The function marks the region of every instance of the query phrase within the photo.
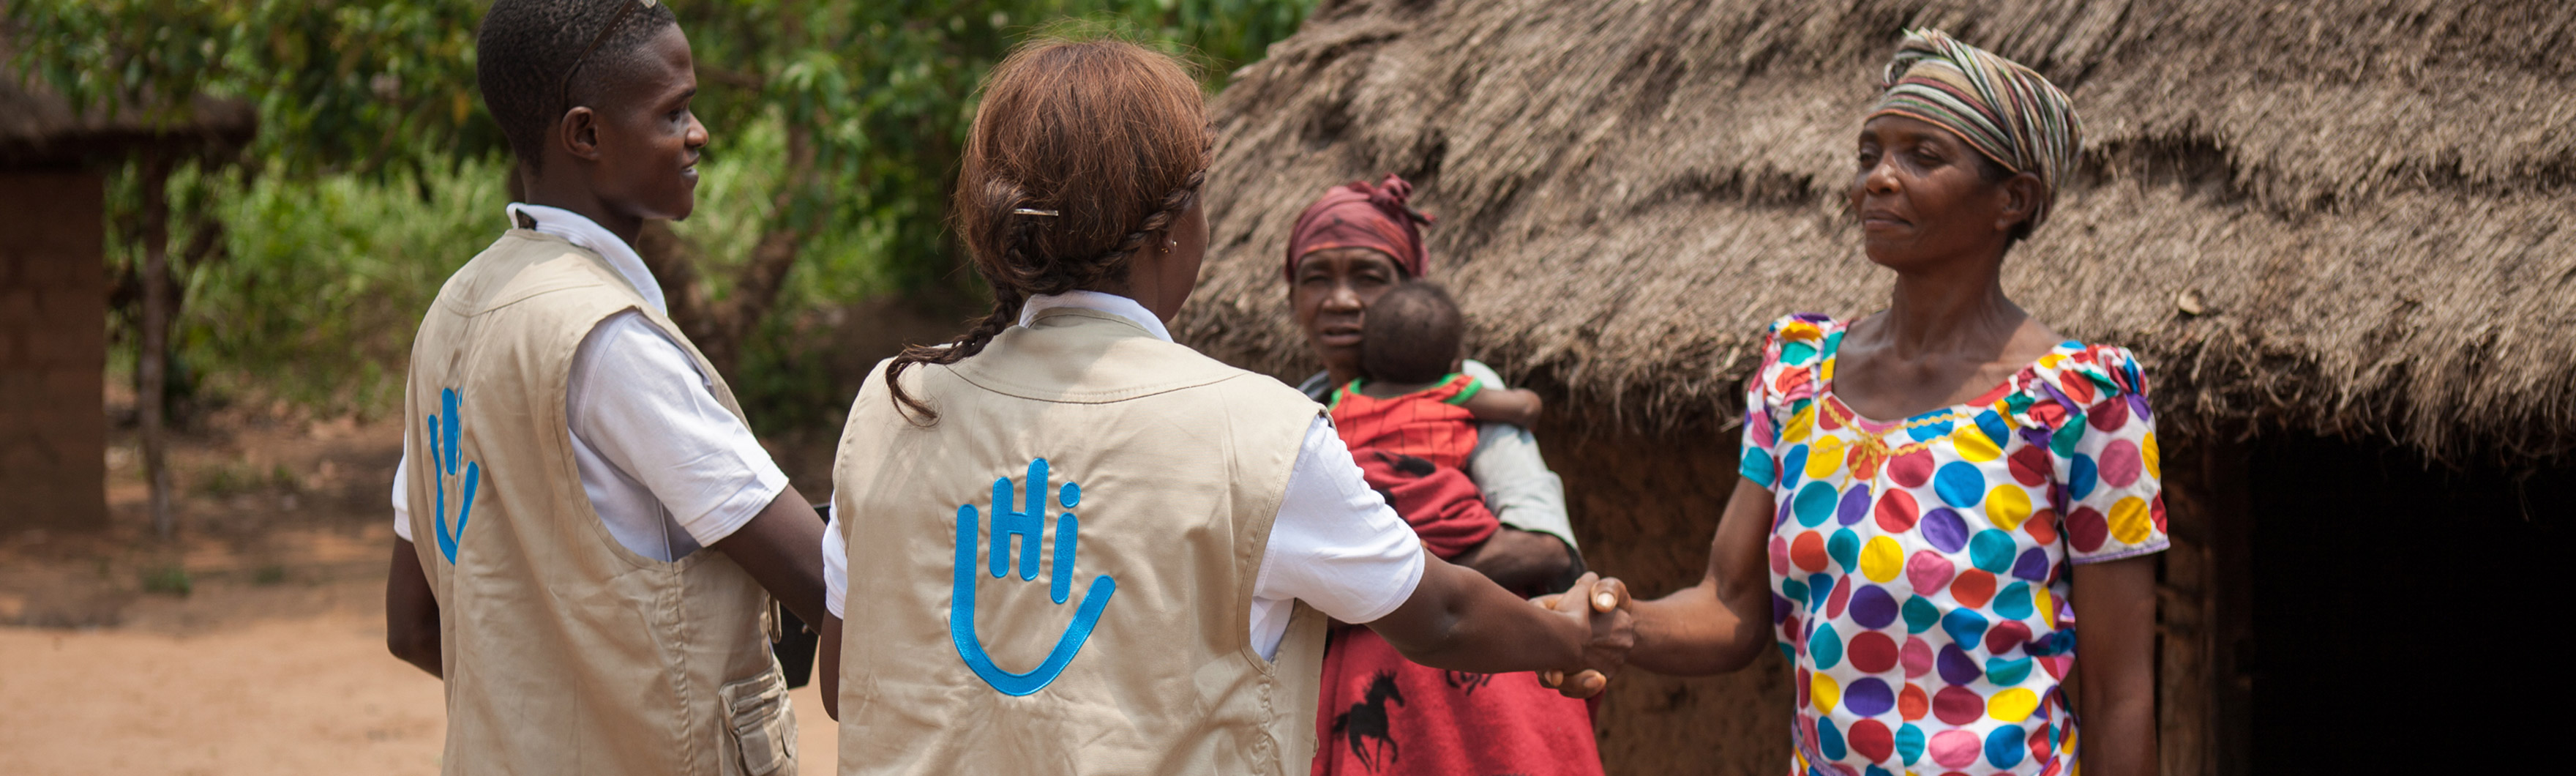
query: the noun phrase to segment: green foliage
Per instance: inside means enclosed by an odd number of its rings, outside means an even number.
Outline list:
[[[261,131],[254,158],[289,173],[423,166],[494,154],[504,147],[473,89],[473,37],[483,4],[469,0],[414,0],[400,3],[293,0],[15,0],[0,16],[12,29],[19,69],[38,77],[79,106],[121,105],[145,110],[158,120],[178,120],[192,97],[248,99],[258,107]]]
[[[172,338],[183,363],[222,365],[207,377],[214,387],[233,392],[248,388],[333,413],[397,411],[412,332],[445,277],[490,243],[504,226],[506,163],[496,159],[466,160],[453,170],[407,171],[375,176],[341,173],[304,178],[269,176],[245,182],[239,169],[208,173],[185,168],[172,180],[173,193],[225,192],[205,205],[226,229],[224,258],[184,267],[182,315]]]
[[[773,3],[766,0],[680,0],[672,4],[691,40],[701,73],[700,115],[715,134],[711,153],[723,153],[724,128],[746,126],[765,116],[810,130],[819,184],[798,191],[787,211],[771,215],[782,224],[830,224],[865,232],[878,249],[909,260],[890,265],[896,287],[915,288],[953,274],[943,228],[945,199],[973,108],[972,99],[985,74],[1015,45],[1031,35],[1074,30],[1112,33],[1151,43],[1195,61],[1212,92],[1234,68],[1259,56],[1268,44],[1291,33],[1311,7],[1311,0],[987,0],[983,2],[829,2]]]
[[[213,465],[199,475],[198,492],[219,498],[248,493],[267,492],[295,493],[301,491],[302,481],[285,465],[279,464],[266,471],[246,463],[234,461]]]
[[[243,37],[233,64],[244,93],[258,100],[262,123],[258,155],[294,174],[345,168],[375,171],[399,165],[417,173],[439,164],[506,154],[506,141],[486,114],[474,85],[474,34],[485,3],[468,0],[410,0],[406,2],[316,2],[312,0],[220,0],[242,6]]]
[[[173,182],[173,252],[197,229],[223,229],[220,257],[176,263],[184,291],[176,358],[218,385],[256,385],[329,410],[394,409],[411,328],[443,278],[492,239],[506,198],[507,148],[475,92],[473,34],[487,0],[13,0],[0,6],[16,55],[9,66],[87,106],[114,104],[160,112],[200,96],[245,99],[258,107],[260,137],[243,158],[207,170],[184,165]],[[977,87],[992,65],[1028,35],[1075,26],[1150,42],[1197,62],[1209,90],[1301,23],[1314,0],[672,0],[700,68],[699,114],[711,132],[695,217],[677,227],[716,301],[765,235],[803,235],[774,313],[754,328],[737,381],[749,404],[840,402],[813,361],[828,337],[803,336],[815,311],[867,297],[966,282],[944,231],[945,202]],[[137,255],[135,167],[128,167],[111,192],[112,256]]]
[[[139,571],[139,580],[144,592],[186,597],[194,591],[192,578],[185,568],[175,563],[168,563],[149,567]]]
[[[793,197],[764,227],[817,225],[774,311],[750,335],[734,387],[763,431],[817,422],[846,405],[849,386],[836,384],[823,353],[836,343],[820,328],[818,309],[845,306],[869,294],[918,292],[943,282],[965,287],[972,279],[953,255],[944,222],[946,201],[979,84],[1010,48],[1033,34],[1115,34],[1156,45],[1195,63],[1211,95],[1232,71],[1296,29],[1313,0],[1160,0],[772,3],[761,0],[678,0],[673,5],[692,41],[702,83],[697,109],[714,134],[709,156],[786,157],[786,146],[777,136],[726,134],[726,127],[803,127],[814,149],[815,186],[790,188],[781,165],[760,172]],[[746,232],[724,240],[705,239],[724,227],[700,217],[679,229],[699,245],[740,246],[731,254],[706,257],[717,266],[739,265],[756,236]],[[701,202],[713,192],[702,177]]]
[[[241,171],[182,168],[171,182],[175,210],[205,209],[225,228],[221,258],[181,267],[182,308],[173,340],[183,363],[220,365],[204,378],[218,395],[254,392],[335,414],[397,412],[412,333],[444,279],[497,238],[505,220],[507,160],[483,157],[420,172],[338,173],[299,178],[270,176],[244,181]],[[701,204],[696,216],[678,226],[683,237],[704,245],[739,244],[754,238],[767,200],[757,195],[778,173],[766,155],[741,154],[710,158],[701,164]],[[808,246],[805,263],[818,271],[791,275],[786,300],[847,299],[885,292],[883,260],[858,231],[836,231]],[[750,144],[775,143],[779,132],[773,121],[742,133]],[[111,252],[112,271],[135,260],[131,245]],[[177,225],[173,245],[191,241],[187,225]]]

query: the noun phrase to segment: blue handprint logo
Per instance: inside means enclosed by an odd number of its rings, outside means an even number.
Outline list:
[[[446,497],[448,480],[458,474],[461,422],[459,414],[460,397],[454,388],[441,389],[441,413],[429,415],[427,422],[435,483],[435,514],[438,548],[452,566],[456,561],[458,543],[470,515],[479,480],[479,463],[465,463],[463,467],[462,492],[453,534],[447,523]],[[446,421],[442,429],[442,416]]]
[[[979,521],[977,509],[970,504],[958,507],[951,619],[951,637],[964,663],[996,690],[1016,697],[1037,693],[1060,675],[1087,641],[1117,586],[1108,574],[1094,577],[1071,625],[1039,667],[1024,673],[1013,673],[996,666],[981,645],[975,631],[976,559]],[[1018,575],[1024,582],[1037,576],[1049,464],[1043,459],[1034,459],[1027,467],[1025,509],[1012,511],[1014,488],[1008,477],[998,478],[992,487],[989,573],[998,580],[1010,571],[1011,537],[1019,536]],[[1053,603],[1064,604],[1069,597],[1079,522],[1074,512],[1063,512],[1056,521],[1049,592]],[[1069,481],[1058,491],[1058,502],[1067,510],[1079,505],[1080,487]]]

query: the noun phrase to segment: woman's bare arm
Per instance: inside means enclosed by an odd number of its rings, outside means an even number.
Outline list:
[[[1477,392],[1460,404],[1478,421],[1488,423],[1504,423],[1526,427],[1534,426],[1543,411],[1543,401],[1535,392],[1527,389],[1509,389],[1489,388]]]
[[[1564,541],[1554,535],[1503,526],[1484,542],[1450,559],[1451,563],[1478,571],[1507,589],[1522,594],[1554,593],[1580,572],[1579,560]]]
[[[1587,573],[1566,593],[1592,606],[1572,606],[1565,612],[1532,604],[1506,591],[1478,573],[1425,554],[1423,577],[1408,601],[1384,617],[1365,624],[1411,661],[1431,667],[1484,673],[1576,669],[1600,672],[1560,692],[1580,698],[1597,692],[1617,670],[1634,640],[1624,585],[1617,580],[1600,580]]]
[[[2147,776],[2158,772],[2155,708],[2154,632],[2156,615],[2155,557],[2141,556],[2073,567],[2071,602],[2080,619],[2081,635],[2077,642],[2076,668],[2081,681],[2077,712],[2083,723],[2079,759],[2087,776]]]
[[[1715,532],[1704,578],[1699,584],[1660,599],[1636,602],[1637,640],[1629,661],[1641,668],[1663,674],[1702,675],[1730,672],[1748,665],[1773,638],[1769,633],[1771,606],[1765,542],[1773,509],[1770,491],[1748,479],[1739,479]]]

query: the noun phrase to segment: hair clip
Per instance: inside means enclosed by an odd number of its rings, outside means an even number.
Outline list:
[[[1050,217],[1056,217],[1060,215],[1060,212],[1056,210],[1045,210],[1030,208],[1015,208],[1011,213],[1019,215],[1028,215]]]

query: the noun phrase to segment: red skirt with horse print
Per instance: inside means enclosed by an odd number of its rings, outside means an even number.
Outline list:
[[[1316,776],[1419,774],[1425,776],[1483,776],[1496,773],[1532,776],[1597,776],[1603,773],[1594,739],[1588,704],[1541,686],[1533,673],[1479,674],[1431,668],[1412,663],[1372,631],[1360,626],[1337,625],[1328,640],[1318,704],[1317,752],[1311,772]],[[1382,450],[1354,449],[1366,477],[1414,527],[1430,552],[1447,559],[1478,545],[1500,527],[1463,471]]]

